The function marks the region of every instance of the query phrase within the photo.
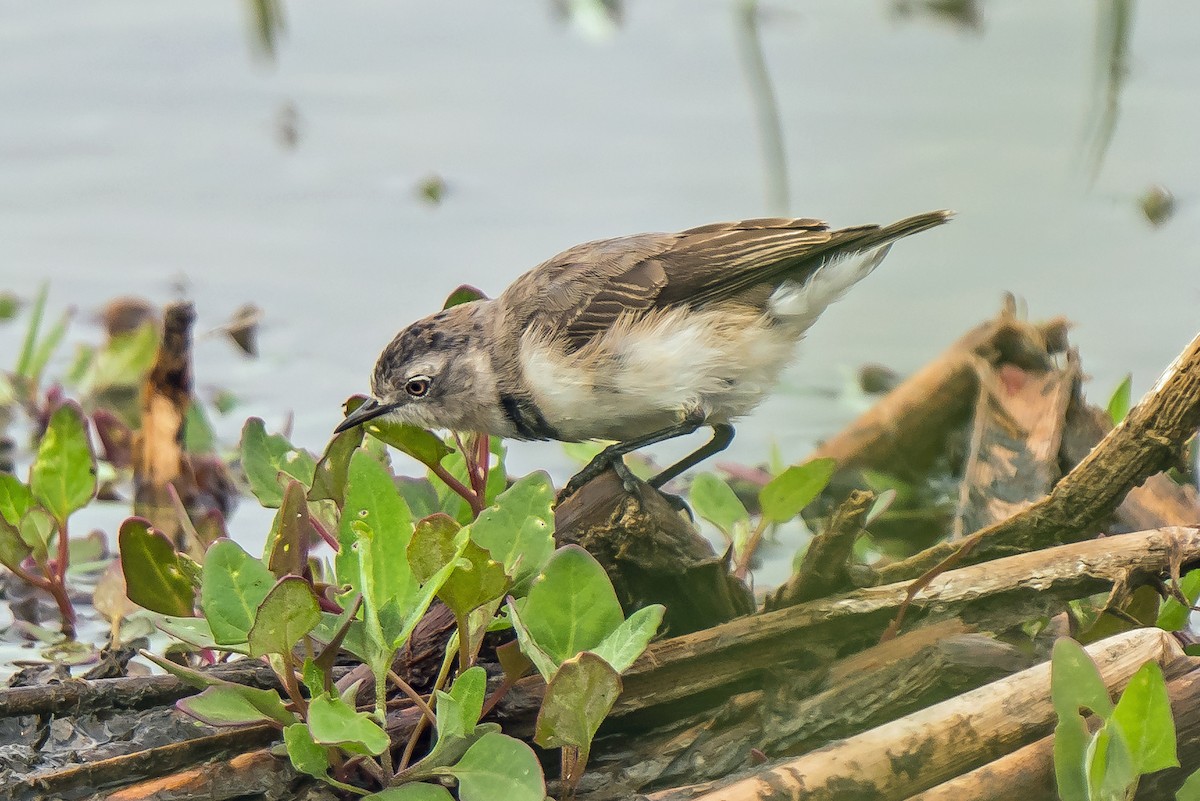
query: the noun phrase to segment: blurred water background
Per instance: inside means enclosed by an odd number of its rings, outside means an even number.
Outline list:
[[[228,444],[252,413],[277,429],[291,417],[295,442],[319,451],[352,392],[364,391],[377,353],[399,327],[433,310],[461,282],[495,294],[522,272],[569,245],[595,238],[765,215],[818,216],[836,225],[883,222],[937,207],[959,211],[953,224],[899,244],[880,270],[819,322],[780,392],[741,425],[729,458],[760,462],[774,443],[786,460],[798,460],[866,403],[851,390],[856,366],[870,361],[911,372],[1015,292],[1034,317],[1068,315],[1099,402],[1131,370],[1137,397],[1196,332],[1200,297],[1199,157],[1200,5],[1187,0],[1067,2],[750,2],[726,0],[292,3],[269,2],[157,3],[99,0],[34,3],[5,0],[0,3],[0,286],[27,298],[49,281],[52,317],[69,305],[80,310],[68,341],[98,341],[93,314],[113,295],[194,299],[203,333],[248,300],[264,310],[258,360],[244,358],[218,336],[198,341],[196,375],[200,390],[231,389],[240,403],[217,427]],[[573,465],[555,444],[513,445],[514,473],[545,467],[564,479]],[[1174,194],[1174,214],[1149,222],[1140,200],[1156,184]],[[0,358],[15,362],[23,325],[0,327]]]

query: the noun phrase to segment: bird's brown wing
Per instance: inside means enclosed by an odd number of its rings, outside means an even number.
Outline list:
[[[565,340],[569,350],[578,350],[624,315],[637,315],[676,305],[700,306],[723,299],[749,299],[756,287],[775,285],[786,277],[802,280],[833,255],[869,250],[947,220],[946,212],[933,212],[904,220],[889,226],[863,226],[832,231],[820,220],[775,218],[756,219],[708,225],[673,234],[645,234],[587,243],[563,252],[518,279],[504,294],[507,307],[514,312],[516,330],[535,328],[551,331]]]
[[[671,280],[658,299],[660,304],[684,303],[698,307],[715,301],[745,297],[756,287],[773,287],[785,279],[802,281],[832,258],[875,250],[903,237],[940,225],[953,216],[949,211],[935,211],[909,217],[887,226],[868,225],[832,230],[820,221],[809,219],[762,219],[710,225],[681,232],[679,243],[663,256],[669,263],[667,271]]]
[[[677,238],[671,234],[645,234],[582,244],[557,255],[520,278],[507,289],[501,299],[511,316],[509,324],[519,331],[542,329],[565,341],[568,351],[578,350],[607,329],[622,315],[645,313],[655,306],[659,295],[668,282],[666,267],[661,258]]]

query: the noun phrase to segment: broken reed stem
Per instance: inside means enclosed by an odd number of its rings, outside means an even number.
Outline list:
[[[799,569],[772,595],[764,601],[764,611],[779,609],[846,589],[849,585],[847,564],[858,536],[862,531],[864,522],[876,497],[871,491],[853,490],[834,512],[825,530],[811,540]]]
[[[649,795],[650,801],[753,801],[766,798],[803,798],[807,801],[841,801],[850,786],[855,797],[898,801],[981,765],[1051,732],[1056,716],[1050,696],[1050,666],[1047,662],[802,756],[764,767],[750,776],[717,788],[676,788]],[[1103,640],[1087,648],[1110,692],[1119,690],[1148,659],[1172,668],[1189,661],[1172,635],[1157,629],[1140,629]]]
[[[978,562],[1000,554],[1035,549],[1063,541],[1074,542],[1091,535],[1091,528],[1112,512],[1130,490],[1154,474],[1179,463],[1182,445],[1194,435],[1200,423],[1200,336],[1196,337],[1172,364],[1149,393],[1072,471],[1060,480],[1048,496],[1012,517],[982,529],[964,541],[943,543],[881,569],[877,576],[882,583],[915,579],[961,551],[958,561]]]

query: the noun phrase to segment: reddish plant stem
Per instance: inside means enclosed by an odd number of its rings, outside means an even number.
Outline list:
[[[482,708],[481,714],[481,718],[486,717],[493,709],[515,685],[516,680],[506,675],[501,683],[485,702]]]
[[[478,496],[486,501],[486,490],[490,467],[490,436],[481,433],[475,435],[475,469],[478,480],[477,486],[475,488]]]
[[[388,676],[397,688],[399,688],[420,710],[430,724],[436,725],[436,716],[432,709],[420,695],[405,681],[397,674],[389,669]]]
[[[750,535],[742,552],[737,557],[735,569],[732,575],[739,580],[744,580],[748,572],[752,558],[758,547],[768,525],[768,519],[763,517]]]
[[[475,514],[482,510],[482,499],[452,475],[443,467],[439,465],[429,465],[431,471],[454,492],[468,502]]]
[[[26,571],[18,565],[14,565],[9,568],[18,578],[30,585],[48,592],[52,592],[52,584],[47,578],[41,577]]]
[[[336,552],[340,551],[340,544],[336,536],[327,530],[323,523],[318,520],[316,516],[310,515],[310,520],[314,528],[325,542]]]
[[[62,618],[62,632],[69,640],[74,640],[76,633],[76,615],[66,585],[66,575],[69,565],[69,538],[67,521],[64,519],[59,522],[59,532],[56,563],[46,571],[49,585],[48,590],[54,597]]]
[[[282,654],[282,659],[284,668],[283,675],[280,676],[287,694],[302,718],[307,718],[308,705],[301,692],[297,681],[294,660],[291,652],[287,651]]]

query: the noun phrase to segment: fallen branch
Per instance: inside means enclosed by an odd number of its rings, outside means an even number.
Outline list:
[[[1017,320],[1010,301],[999,317],[970,331],[929,364],[900,384],[840,433],[823,443],[810,458],[833,457],[840,468],[871,467],[908,479],[922,478],[945,449],[946,436],[968,423],[977,394],[980,361],[992,365],[1010,363],[1041,370],[1049,366],[1048,355],[1065,349],[1067,322],[1061,317],[1036,326]]]
[[[654,644],[623,676],[624,691],[612,713],[617,717],[673,703],[723,687],[735,687],[781,664],[817,667],[830,661],[831,653],[846,652],[861,638],[863,645],[877,637],[906,596],[907,583],[895,583],[802,603],[782,610],[737,619],[720,626]],[[1168,571],[1174,557],[1186,564],[1200,560],[1200,528],[1173,527],[1072,544],[959,569],[939,576],[915,603],[916,611],[937,619],[960,616],[970,624],[1006,627],[1053,610],[1060,603],[1110,589],[1112,584],[1127,577],[1134,585]],[[535,679],[525,679],[517,686],[528,692],[540,686]]]
[[[763,606],[764,612],[780,609],[805,601],[825,596],[850,586],[848,561],[875,497],[874,493],[853,489],[832,516],[826,529],[812,539],[804,556],[801,566],[775,593],[767,597]]]
[[[754,598],[744,583],[730,575],[727,559],[714,553],[712,547],[658,491],[642,483],[637,498],[626,491],[616,473],[609,470],[584,486],[555,509],[555,537],[558,545],[573,543],[586,548],[606,569],[624,609],[631,610],[659,602],[667,607],[663,625],[670,634],[678,635],[711,627],[754,611]]]
[[[20,715],[39,714],[79,713],[99,709],[145,709],[170,703],[200,691],[170,675],[154,675],[89,681],[76,679],[59,683],[0,689],[0,719]],[[281,689],[277,677],[270,667],[258,661],[241,660],[212,668],[208,672],[221,678],[254,687]]]
[[[1072,542],[1093,534],[1095,524],[1112,513],[1129,491],[1149,477],[1179,463],[1183,446],[1195,433],[1200,423],[1200,336],[1195,338],[1121,424],[1111,430],[1094,450],[1056,485],[1049,496],[1008,519],[987,527],[962,541],[940,544],[879,570],[879,581],[890,582],[916,579],[949,559],[957,558],[958,563],[979,562],[1002,554],[1041,548],[1061,541]]]
[[[990,763],[963,774],[912,797],[908,801],[956,801],[967,798],[977,801],[1005,801],[1017,797],[1025,801],[1058,801],[1053,762],[1054,736],[1050,735],[1014,751]],[[1200,755],[1200,671],[1194,670],[1166,684],[1176,725],[1180,760],[1183,765],[1195,765]],[[1174,799],[1174,794],[1189,771],[1183,767],[1148,776],[1140,783],[1137,799],[1151,798]]]
[[[126,783],[140,776],[154,776],[224,754],[238,753],[279,739],[279,730],[266,724],[222,731],[212,735],[199,737],[50,772],[20,778],[5,785],[6,799],[42,799],[81,795],[80,791],[92,791],[100,787]],[[153,798],[163,801],[168,798],[190,798],[195,796],[143,795],[127,795],[131,787],[107,797],[111,799]],[[241,780],[239,796],[252,791],[244,775]],[[290,764],[283,760],[274,760],[290,771]],[[205,770],[203,765],[188,772]],[[242,757],[234,757],[230,763],[235,763]]]
[[[902,799],[991,760],[1050,732],[1056,719],[1050,696],[1050,665],[1045,663],[809,754],[758,770],[753,775],[716,788],[683,787],[651,794],[652,801],[741,801],[785,797],[802,797],[807,801],[840,801],[851,795],[885,801]],[[1157,629],[1138,629],[1095,644],[1088,649],[1110,691],[1119,690],[1144,663],[1153,659],[1169,671],[1192,665],[1172,635]]]

